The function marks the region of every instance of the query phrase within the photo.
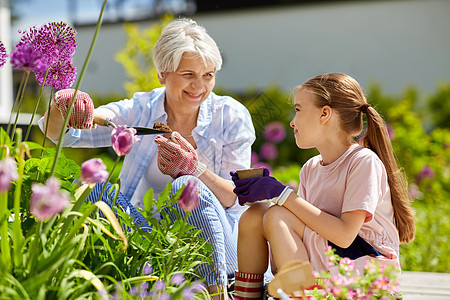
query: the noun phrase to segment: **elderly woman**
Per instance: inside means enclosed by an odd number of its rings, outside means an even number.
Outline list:
[[[254,130],[249,112],[242,104],[230,97],[216,95],[212,91],[215,85],[215,74],[221,67],[222,59],[217,45],[204,28],[189,19],[176,19],[166,26],[154,48],[154,63],[157,69],[159,81],[164,87],[147,92],[134,93],[133,98],[108,104],[95,109],[95,113],[109,118],[117,125],[152,127],[155,122],[166,123],[174,132],[171,140],[160,136],[156,138],[152,135],[142,136],[141,142],[135,144],[131,152],[125,157],[121,173],[121,189],[118,202],[129,207],[136,223],[142,222],[131,203],[136,206],[142,206],[144,193],[151,187],[157,195],[165,188],[167,182],[172,181],[172,193],[176,192],[194,175],[199,179],[197,188],[200,192],[200,203],[187,221],[202,231],[201,236],[212,244],[214,249],[213,260],[215,265],[213,270],[205,265],[200,268],[200,272],[209,285],[211,293],[217,291],[217,287],[226,294],[226,286],[228,277],[232,276],[237,266],[237,223],[244,208],[238,204],[229,175],[230,171],[250,167],[251,146],[255,139]],[[111,145],[111,128],[99,126],[92,129],[78,129],[70,128],[65,134],[63,146],[74,147],[103,147]],[[54,104],[50,112],[47,136],[52,139],[57,140],[64,119]],[[55,96],[56,102],[62,102],[60,98],[71,98],[73,94],[60,92]],[[43,130],[47,115],[38,122]],[[99,193],[101,185],[97,185],[95,192]],[[108,200],[106,193],[102,198]]]

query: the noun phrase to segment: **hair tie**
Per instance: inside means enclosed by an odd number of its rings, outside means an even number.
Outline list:
[[[360,111],[365,114],[367,114],[368,108],[372,106],[371,105],[367,103],[363,104],[362,104],[360,108]]]

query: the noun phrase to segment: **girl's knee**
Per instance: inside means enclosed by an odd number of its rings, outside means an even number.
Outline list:
[[[239,220],[239,231],[253,232],[256,230],[261,230],[263,222],[263,217],[268,208],[268,204],[257,203],[254,204],[243,213]]]

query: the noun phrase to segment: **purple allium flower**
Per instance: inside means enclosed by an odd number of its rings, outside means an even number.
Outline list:
[[[252,165],[258,162],[259,160],[259,155],[255,152],[252,151],[251,154],[251,165]]]
[[[255,163],[252,167],[255,168],[263,167],[269,170],[269,175],[273,174],[272,173],[271,167],[267,164],[263,162],[259,162]]]
[[[16,48],[11,54],[11,63],[14,69],[22,70],[28,72],[45,72],[48,66],[47,62],[44,57],[44,56],[41,52],[35,51],[31,45],[24,45],[20,46],[16,46]]]
[[[184,277],[181,273],[176,273],[178,274],[174,274],[171,278],[171,283],[175,285],[180,285],[184,283],[185,282],[185,278]]]
[[[69,61],[62,61],[58,62],[55,62],[49,67],[47,76],[44,83],[44,79],[46,70],[36,72],[36,78],[40,85],[44,84],[44,86],[52,87],[55,89],[62,90],[70,87],[74,82],[76,78],[76,67]]]
[[[76,31],[72,27],[63,22],[51,22],[41,27],[39,30],[40,41],[39,46],[42,52],[47,54],[51,61],[51,62],[60,61],[71,61],[76,49],[77,45],[76,38],[75,39]]]
[[[146,275],[148,275],[152,273],[153,271],[153,269],[151,265],[147,263],[146,262],[143,269],[143,273]]]
[[[32,183],[32,189],[30,209],[31,213],[40,221],[43,221],[50,218],[64,210],[64,208],[68,206],[70,202],[69,195],[66,191],[60,190],[60,183],[58,179],[53,177],[49,178],[44,186],[40,184],[36,183]]]
[[[144,281],[140,283],[139,287],[141,291],[147,291],[148,287],[149,287],[149,283],[146,281]]]
[[[81,168],[81,180],[86,183],[89,184],[94,184],[105,181],[108,178],[109,174],[106,169],[106,167],[102,160],[97,158],[93,158],[82,163]]]
[[[170,300],[171,298],[167,293],[163,293],[159,296],[158,300]]]
[[[10,157],[6,157],[6,158],[0,161],[0,193],[4,193],[8,191],[10,189],[12,181],[16,180],[18,177],[16,162]]]
[[[0,40],[0,67],[2,67],[6,62],[8,56],[6,52],[6,50],[3,43]]]
[[[419,183],[423,180],[426,179],[433,179],[435,175],[434,171],[429,165],[425,165],[417,175],[416,178],[416,182]]]
[[[184,188],[182,192],[178,201],[178,203],[183,210],[187,212],[191,212],[194,209],[199,205],[199,199],[196,186],[197,182],[196,179],[192,178],[187,181],[187,185]]]
[[[138,288],[136,286],[132,286],[129,292],[130,295],[137,295],[138,291]]]
[[[203,282],[198,281],[194,282],[191,286],[191,290],[195,293],[197,292],[206,291],[206,286]]]
[[[389,124],[386,124],[386,127],[388,135],[391,141],[392,140],[393,140],[395,136],[395,132],[393,127]]]
[[[190,300],[194,298],[195,294],[195,293],[192,289],[188,288],[185,288],[182,293],[183,299],[188,300]]]
[[[264,131],[264,136],[266,140],[271,142],[278,143],[282,141],[286,136],[286,132],[284,124],[278,121],[276,121],[267,124]]]
[[[278,152],[276,147],[275,144],[274,144],[270,142],[267,142],[263,144],[260,149],[260,154],[261,158],[268,160],[272,160],[276,158],[278,156]]]
[[[165,284],[164,281],[160,280],[157,280],[155,283],[154,288],[153,286],[153,291],[157,291],[162,290],[165,288]]]
[[[113,130],[111,136],[112,147],[118,156],[122,156],[128,154],[131,150],[134,143],[141,140],[136,136],[136,130],[133,128],[129,128],[125,126],[119,126]]]

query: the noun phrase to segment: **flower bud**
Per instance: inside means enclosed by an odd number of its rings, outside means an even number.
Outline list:
[[[105,181],[108,178],[109,174],[106,169],[106,167],[102,160],[97,158],[93,158],[82,163],[81,168],[81,180],[85,183],[90,184],[94,184]]]

